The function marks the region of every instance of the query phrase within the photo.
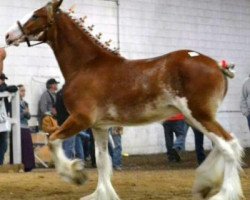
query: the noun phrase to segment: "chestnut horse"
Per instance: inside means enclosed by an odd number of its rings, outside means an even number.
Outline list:
[[[102,46],[86,29],[59,8],[63,0],[54,0],[43,7],[31,13],[10,28],[6,35],[6,41],[8,45],[17,45],[22,42],[37,41],[48,44],[52,49],[65,79],[65,89],[64,98],[66,106],[70,114],[69,118],[54,132],[50,136],[49,140],[56,167],[61,176],[75,183],[82,184],[86,178],[83,164],[78,160],[68,160],[63,153],[61,146],[63,140],[76,134],[80,131],[91,127],[94,133],[96,148],[96,156],[98,171],[98,184],[94,193],[81,199],[86,200],[118,200],[119,198],[111,183],[112,168],[107,148],[108,138],[108,128],[112,126],[132,126],[161,121],[178,113],[183,113],[187,122],[210,138],[214,144],[213,150],[197,171],[198,175],[193,190],[194,196],[199,199],[220,200],[239,200],[244,198],[241,186],[239,174],[241,167],[241,158],[243,150],[238,141],[233,135],[225,130],[215,119],[217,110],[227,91],[227,76],[232,75],[228,69],[209,57],[190,50],[183,50],[172,52],[156,58],[139,60],[128,60]]]

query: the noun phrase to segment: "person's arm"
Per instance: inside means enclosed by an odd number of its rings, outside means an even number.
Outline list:
[[[31,117],[29,110],[29,107],[27,102],[25,102],[25,109],[23,113],[25,118],[29,120]]]
[[[3,70],[3,64],[4,60],[6,57],[6,52],[4,48],[0,48],[0,76],[2,74]]]
[[[7,90],[7,85],[4,83],[0,85],[0,92],[8,91]]]
[[[247,88],[247,84],[245,83],[242,88],[242,92],[241,99],[240,108],[243,115],[247,116],[248,114],[247,98],[248,98]]]

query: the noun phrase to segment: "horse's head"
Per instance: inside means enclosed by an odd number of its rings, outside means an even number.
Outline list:
[[[54,23],[55,16],[58,11],[61,4],[63,0],[52,0],[52,2],[50,2],[45,6],[27,15],[21,20],[19,21],[10,28],[7,32],[5,38],[6,36],[6,43],[9,45],[14,45],[18,46],[21,43],[25,41],[27,42],[28,46],[31,46],[29,42],[30,41],[35,41],[46,42],[48,38],[47,38],[50,30]]]

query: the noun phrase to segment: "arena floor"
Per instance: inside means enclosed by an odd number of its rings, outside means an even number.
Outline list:
[[[195,173],[194,169],[196,164],[194,153],[186,153],[182,155],[183,161],[180,163],[168,163],[164,154],[147,156],[132,156],[124,158],[124,170],[120,172],[114,172],[113,181],[115,188],[120,196],[124,200],[192,200],[191,191]],[[97,180],[97,173],[95,169],[87,168],[89,180],[84,186],[76,186],[63,182],[53,169],[47,170],[35,170],[34,172],[26,173],[4,173],[0,174],[0,200],[18,200],[22,199],[39,200],[76,200],[94,191]],[[246,153],[245,164],[246,162],[245,174],[242,174],[242,182],[245,195],[247,200],[250,200],[250,152],[249,149]]]

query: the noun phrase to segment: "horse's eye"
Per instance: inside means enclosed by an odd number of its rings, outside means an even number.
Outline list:
[[[39,19],[38,18],[38,16],[36,15],[34,15],[30,18],[33,20]]]

